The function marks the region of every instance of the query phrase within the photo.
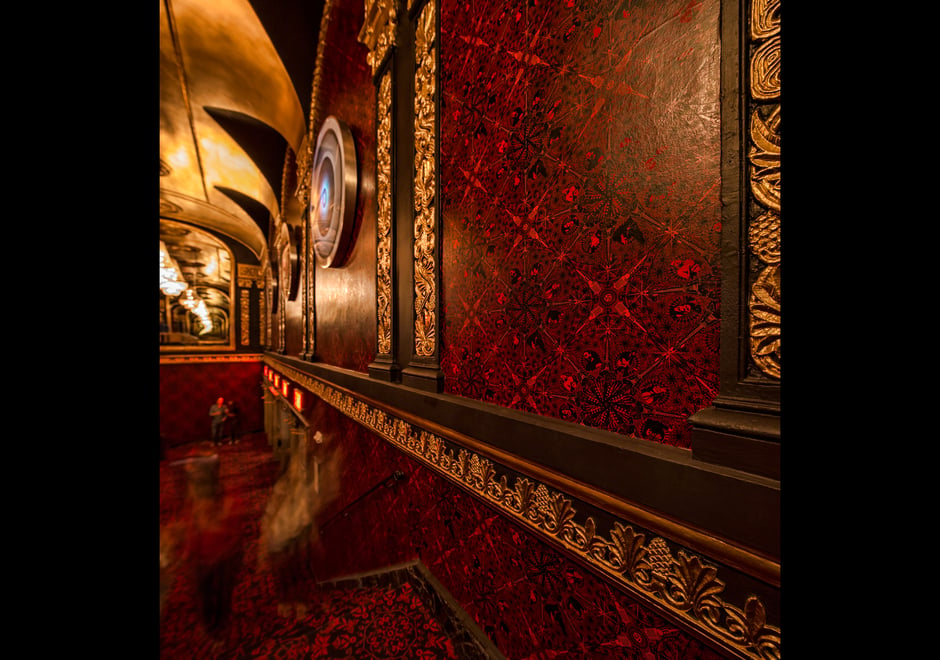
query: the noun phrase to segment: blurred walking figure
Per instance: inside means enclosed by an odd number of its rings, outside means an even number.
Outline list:
[[[184,468],[187,478],[187,495],[180,518],[172,527],[167,536],[179,549],[176,564],[190,573],[195,586],[198,611],[203,628],[215,645],[222,645],[230,628],[232,609],[232,598],[237,577],[243,561],[245,512],[243,504],[237,497],[224,493],[220,477],[220,463],[218,454],[198,449],[193,455],[178,462]]]
[[[225,421],[228,413],[224,398],[220,396],[210,408],[209,413],[211,424],[211,441],[217,446],[221,445],[222,441]]]
[[[238,444],[239,429],[239,408],[237,402],[234,400],[229,400],[226,405],[227,414],[226,419],[227,429],[227,433],[229,440],[229,444]]]
[[[338,451],[325,448],[323,462],[318,461],[316,453],[309,458],[305,440],[291,448],[287,465],[273,487],[262,518],[258,560],[260,568],[269,567],[274,578],[278,612],[282,617],[304,618],[315,587],[314,552],[318,537],[316,515],[338,495],[340,455]],[[319,444],[324,437],[317,431],[315,438]]]

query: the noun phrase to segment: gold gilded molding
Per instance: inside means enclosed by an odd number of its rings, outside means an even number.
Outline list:
[[[764,375],[776,379],[781,378],[781,291],[780,272],[781,150],[780,128],[781,110],[778,100],[780,96],[780,0],[752,0],[750,6],[750,35],[751,39],[750,80],[751,110],[750,114],[749,183],[754,205],[760,209],[748,219],[748,245],[759,266],[759,272],[751,283],[749,301],[751,359]]]
[[[327,38],[327,34],[332,12],[333,0],[325,0],[322,11],[317,44],[317,50],[313,77],[309,117],[308,132],[300,152],[297,156],[297,190],[295,194],[299,201],[302,209],[306,209],[309,203],[310,183],[310,177],[315,146],[321,120],[318,100],[321,83]]]
[[[181,355],[177,356],[161,355],[160,360],[160,365],[181,364],[233,363],[261,363],[264,355],[258,354],[237,353],[237,354],[199,355]]]
[[[377,72],[396,41],[398,24],[397,5],[396,0],[365,0],[365,13],[363,25],[358,35],[358,41],[366,45],[369,51],[367,62],[371,68],[373,75]]]
[[[728,603],[722,597],[725,585],[718,577],[719,568],[690,550],[618,520],[604,535],[591,516],[580,516],[568,496],[526,476],[509,476],[502,465],[453,443],[436,433],[379,407],[347,391],[289,367],[266,356],[264,362],[351,419],[442,476],[558,548],[602,574],[629,593],[711,639],[736,657],[770,660],[780,659],[780,628],[767,624],[765,608],[760,598],[749,596],[740,608]]]
[[[751,66],[751,91],[754,98],[758,100],[771,100],[779,97],[780,87],[780,40],[779,36],[774,36],[759,46],[752,57]]]
[[[750,35],[752,39],[757,40],[767,39],[779,33],[780,27],[780,0],[753,0],[751,6]]]
[[[425,4],[417,20],[415,42],[416,60],[414,109],[415,113],[414,237],[415,355],[423,357],[433,356],[436,349],[437,291],[436,236],[436,97],[437,57],[436,36],[436,2],[432,0]]]
[[[381,355],[390,355],[392,350],[392,310],[391,305],[392,295],[392,200],[391,163],[392,147],[391,122],[392,116],[391,81],[392,73],[388,71],[382,76],[377,97],[377,113],[378,117],[377,138],[377,202],[378,206],[377,219],[377,352]]]
[[[238,263],[237,266],[237,274],[238,286],[244,288],[249,288],[253,285],[260,289],[264,287],[264,274],[261,266]]]
[[[261,342],[263,346],[270,347],[272,332],[272,315],[270,312],[273,302],[273,274],[270,267],[265,267],[265,285],[262,296],[260,296],[261,316],[260,328],[262,333]]]
[[[240,306],[239,310],[240,324],[240,344],[246,347],[250,342],[250,293],[248,289],[244,288],[240,290]]]
[[[321,123],[321,109],[319,100],[324,64],[328,30],[332,14],[333,0],[325,0],[319,29],[310,103],[308,133],[297,159],[297,187],[296,196],[302,210],[309,207],[312,166],[315,146]],[[303,334],[302,351],[304,355],[311,356],[316,352],[315,279],[315,269],[309,265],[315,263],[312,241],[308,241],[309,223],[303,232],[302,249],[302,275],[304,330]]]

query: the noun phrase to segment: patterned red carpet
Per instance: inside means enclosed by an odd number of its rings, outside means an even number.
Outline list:
[[[256,563],[260,517],[279,468],[262,435],[245,438],[237,445],[219,447],[221,478],[227,492],[235,493],[247,507],[244,528],[245,553],[234,591],[232,620],[223,640],[212,639],[201,629],[193,580],[184,569],[175,571],[168,589],[160,628],[160,657],[165,659],[224,658],[354,658],[371,659],[412,658],[416,659],[500,657],[466,629],[452,613],[443,616],[442,600],[415,566],[397,567],[387,572],[330,584],[311,584],[307,612],[284,617],[278,612],[272,575]],[[171,448],[160,466],[160,517],[162,526],[179,514],[185,491],[185,474],[171,462],[186,455],[187,447]]]

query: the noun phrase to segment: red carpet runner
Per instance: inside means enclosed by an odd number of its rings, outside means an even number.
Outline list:
[[[160,630],[160,657],[164,659],[323,658],[392,659],[489,658],[502,656],[459,623],[457,616],[442,616],[441,598],[413,566],[348,581],[312,586],[313,596],[305,615],[285,617],[278,614],[272,575],[256,565],[260,517],[279,468],[262,434],[245,439],[238,445],[219,448],[222,482],[227,492],[235,492],[248,508],[245,526],[245,557],[234,592],[233,617],[225,642],[210,639],[200,628],[193,585],[185,571],[177,571],[167,594]],[[160,466],[160,521],[163,526],[179,511],[185,491],[185,478],[181,468],[170,463],[186,454],[186,448],[172,448]]]

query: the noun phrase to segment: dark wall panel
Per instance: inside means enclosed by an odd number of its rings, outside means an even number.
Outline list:
[[[316,332],[317,354],[326,363],[363,372],[374,358],[376,338],[375,267],[376,244],[375,157],[375,91],[367,59],[368,49],[356,39],[363,21],[362,3],[334,2],[326,39],[321,82],[318,93],[321,121],[332,114],[349,126],[355,140],[359,183],[356,211],[356,229],[350,254],[341,267],[316,268]]]
[[[417,558],[422,561],[508,658],[580,657],[716,659],[722,657],[664,619],[570,561],[525,530],[519,528],[426,467],[419,464],[318,399],[311,416],[315,428],[324,433],[327,443],[337,443],[343,453],[340,496],[322,515],[322,546],[317,568],[317,579],[324,580],[369,571]],[[343,515],[338,512],[399,469],[407,476],[391,487],[381,488]]]
[[[195,362],[191,364],[163,364],[160,368],[160,433],[171,446],[210,439],[210,428],[209,409],[219,396],[237,401],[240,409],[240,426],[243,432],[263,430],[263,411],[260,386],[262,374],[261,362]]]
[[[711,404],[718,391],[720,177],[718,1],[603,1],[535,4],[513,0],[441,0],[441,146],[443,317],[442,363],[446,392],[681,447],[689,447],[687,416]]]

